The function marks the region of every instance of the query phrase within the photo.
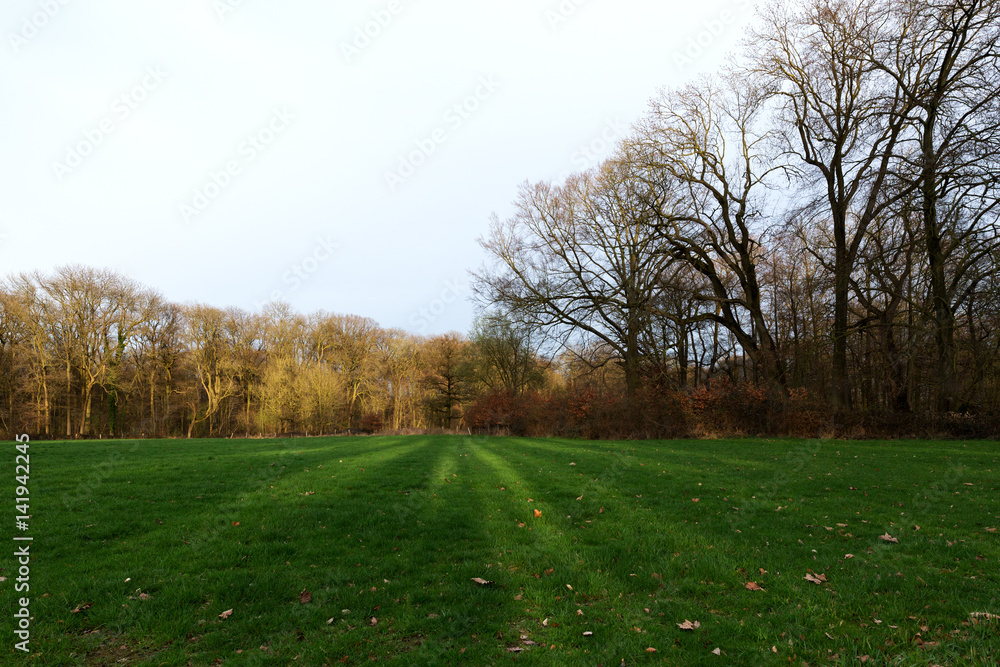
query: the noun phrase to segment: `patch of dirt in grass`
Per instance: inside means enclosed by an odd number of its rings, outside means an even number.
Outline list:
[[[400,652],[409,652],[414,650],[420,646],[426,639],[421,635],[417,634],[400,638],[401,645]]]
[[[164,647],[151,646],[135,641],[126,639],[119,636],[105,637],[104,642],[94,648],[87,651],[85,664],[94,666],[127,665],[148,659],[162,651]]]

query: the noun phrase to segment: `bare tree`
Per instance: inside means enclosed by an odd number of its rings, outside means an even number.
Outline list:
[[[782,113],[776,117],[786,137],[786,149],[803,165],[801,182],[807,193],[818,180],[809,209],[817,221],[831,221],[834,248],[833,271],[834,312],[833,321],[832,398],[837,406],[851,406],[847,350],[849,326],[850,277],[868,226],[895,202],[883,188],[892,171],[894,150],[908,119],[909,105],[897,84],[873,67],[866,55],[882,37],[879,31],[887,17],[872,0],[808,0],[803,7],[772,3],[763,15],[763,25],[749,37],[752,64],[745,75],[763,78],[763,83],[782,104]]]
[[[493,219],[489,237],[479,242],[492,258],[493,265],[474,274],[474,289],[484,303],[494,304],[530,326],[547,331],[563,343],[579,336],[593,336],[615,352],[624,369],[629,394],[638,388],[640,362],[644,355],[641,338],[648,325],[649,307],[657,291],[664,258],[659,249],[657,236],[643,187],[630,176],[627,163],[611,159],[596,170],[570,177],[560,188],[544,183],[522,186],[515,204],[517,212],[508,220]]]

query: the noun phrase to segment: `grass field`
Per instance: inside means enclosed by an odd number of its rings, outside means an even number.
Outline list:
[[[0,561],[4,599],[3,665],[322,665],[382,663],[392,665],[788,665],[1000,665],[1000,621],[976,613],[1000,614],[1000,446],[995,442],[699,441],[589,442],[447,436],[367,438],[31,443],[31,655],[14,650],[17,562],[9,555]],[[8,546],[13,536],[15,443],[10,443],[4,467]]]

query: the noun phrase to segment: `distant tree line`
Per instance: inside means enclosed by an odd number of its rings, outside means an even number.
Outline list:
[[[424,337],[382,328],[368,318],[319,312],[304,317],[280,302],[266,306],[260,314],[199,304],[177,305],[164,300],[158,293],[115,272],[82,266],[65,266],[48,275],[39,272],[9,276],[0,286],[0,427],[9,434],[25,432],[41,437],[156,437],[300,435],[463,428],[465,412],[478,395],[496,391],[513,395],[554,382],[551,370],[503,318],[483,316],[469,338],[459,334]]]

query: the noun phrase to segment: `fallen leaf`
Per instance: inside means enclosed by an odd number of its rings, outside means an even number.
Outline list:
[[[146,600],[150,599],[150,596],[146,593],[140,593],[139,595],[139,599],[142,600]]]
[[[980,619],[993,620],[1000,620],[1000,615],[998,615],[986,612],[971,612],[970,616],[973,620],[973,622],[979,622]]]
[[[656,651],[656,649],[652,647],[648,647],[646,650],[646,652],[651,653],[655,653]]]
[[[721,655],[721,649],[717,647],[711,652],[716,655]]]
[[[371,626],[375,626],[379,623],[378,622],[377,618],[373,616],[373,617],[370,618],[369,623]]]
[[[700,498],[692,498],[692,502],[696,503],[700,501]]]
[[[583,609],[578,609],[576,613],[577,613],[578,616],[580,616],[584,615],[584,612],[581,610]]]
[[[476,577],[472,578],[472,580],[478,584],[486,586],[495,584],[493,583],[495,582]]]
[[[569,584],[566,585],[566,586],[569,590],[573,590],[573,587]]]
[[[761,591],[766,590],[761,587],[755,582],[751,581],[746,584],[745,588],[751,591]]]
[[[879,537],[883,540],[890,543],[898,543],[898,539],[892,536],[887,532]]]
[[[92,603],[86,603],[79,605],[69,613],[79,613],[88,609],[92,607]]]
[[[539,510],[535,509],[534,512],[534,516],[537,518],[542,516],[542,512]]]
[[[543,627],[547,627],[548,625],[549,620],[548,618],[544,618],[542,622]]]
[[[312,593],[304,589],[300,594],[300,604],[306,604],[310,602],[312,597]]]
[[[583,631],[583,636],[589,637],[593,635],[593,632],[589,631],[585,631],[584,633]]]
[[[805,580],[809,581],[818,585],[823,583],[827,581],[825,574],[821,574],[815,575],[812,573],[807,573],[804,578]]]
[[[221,613],[218,617],[223,620],[225,620],[229,618],[233,613],[233,609],[229,609]]]
[[[235,527],[240,525],[240,522],[238,521],[233,521],[232,524]]]
[[[845,554],[844,558],[846,559],[850,559],[854,557],[854,555],[852,554]]]
[[[866,654],[859,657],[860,662],[864,664],[865,663],[866,663],[870,660],[870,656]]]
[[[576,498],[577,501],[583,500],[581,499],[585,496],[582,495]]]
[[[690,621],[686,619],[683,623],[678,623],[677,625],[680,629],[688,631],[692,631],[700,627],[700,622],[696,621]]]
[[[550,575],[554,573],[554,568],[550,568],[544,571],[545,576],[546,575]]]

